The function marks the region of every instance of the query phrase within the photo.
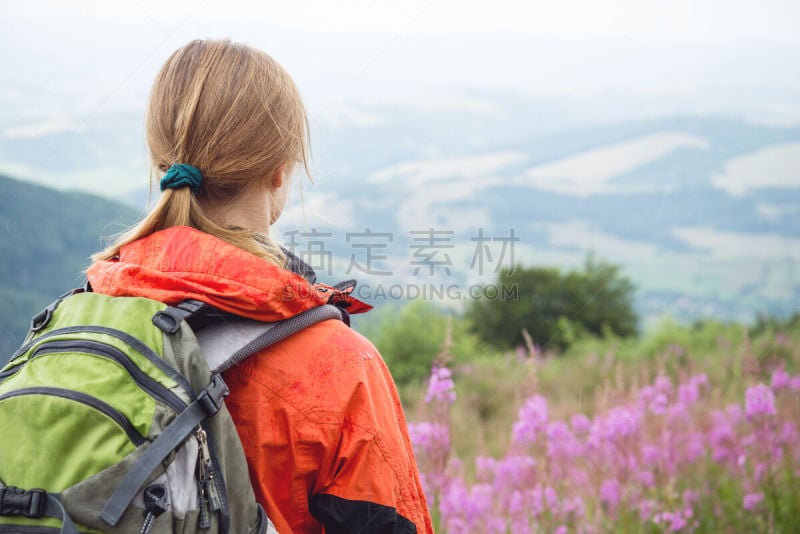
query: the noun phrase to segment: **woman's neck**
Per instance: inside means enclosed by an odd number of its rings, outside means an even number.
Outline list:
[[[210,204],[202,207],[206,215],[219,225],[225,227],[234,227],[243,228],[267,235],[269,234],[272,209],[269,194],[243,194],[230,202]]]

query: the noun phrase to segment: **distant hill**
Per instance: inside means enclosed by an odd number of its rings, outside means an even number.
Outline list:
[[[360,296],[378,306],[417,297],[442,301],[457,309],[463,300],[458,296],[442,299],[421,293],[432,284],[456,286],[465,292],[475,284],[492,282],[498,266],[512,262],[568,269],[581,266],[587,253],[621,266],[637,287],[636,307],[646,326],[666,315],[684,321],[711,318],[749,322],[762,313],[787,317],[800,308],[800,125],[751,122],[740,117],[704,115],[658,116],[633,120],[589,117],[571,101],[541,101],[505,94],[475,94],[486,106],[466,109],[456,106],[434,109],[386,105],[352,105],[342,113],[312,121],[313,173],[317,186],[297,191],[273,233],[315,267],[324,281],[358,278]],[[96,191],[138,209],[151,194],[142,142],[141,119],[133,113],[110,114],[80,129],[36,132],[35,124],[4,123],[0,109],[0,131],[11,132],[0,140],[0,170],[24,169],[28,180]],[[93,241],[86,253],[99,247],[96,235],[114,233],[119,227],[87,231]],[[503,244],[512,231],[519,239],[512,253],[503,254]],[[448,268],[419,269],[426,259]],[[58,271],[81,272],[82,264]],[[95,217],[105,225],[116,219]],[[46,253],[59,258],[59,248]],[[379,293],[394,286],[395,294]]]
[[[453,258],[453,276],[446,281],[465,285],[477,278],[474,263],[478,230],[493,239],[508,236],[511,228],[519,238],[514,258],[523,265],[577,266],[590,249],[606,261],[621,265],[637,286],[637,310],[647,323],[667,315],[685,321],[710,318],[748,322],[761,313],[788,316],[800,307],[800,127],[753,123],[736,117],[676,116],[570,127],[564,122],[542,125],[537,117],[553,115],[535,107],[504,108],[498,100],[499,109],[496,114],[455,113],[402,114],[375,108],[372,123],[344,124],[317,132],[315,154],[329,174],[319,181],[325,196],[319,208],[331,223],[320,217],[310,226],[332,233],[329,247],[340,254],[339,265],[349,266],[349,255],[360,253],[344,233],[368,228],[374,232],[392,232],[394,240],[381,252],[393,257],[382,263],[395,273],[408,273],[420,241],[411,242],[410,232],[436,228],[454,249],[425,249]],[[406,281],[416,284],[420,277],[408,276]]]
[[[63,192],[0,176],[0,363],[4,362],[23,339],[32,316],[63,292],[84,283],[83,271],[88,265],[90,255],[102,247],[102,238],[119,232],[138,217],[136,210],[107,199],[83,193]]]

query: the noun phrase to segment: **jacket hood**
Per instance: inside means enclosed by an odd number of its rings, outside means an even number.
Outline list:
[[[330,301],[333,294],[341,291],[321,284],[313,285],[313,271],[294,256],[290,258],[289,266],[302,264],[308,279],[295,272],[277,266],[218,238],[189,227],[173,227],[155,233],[122,247],[117,260],[95,262],[86,272],[93,291],[113,296],[131,296],[146,297],[172,305],[186,299],[196,299],[224,311],[261,321],[271,322],[285,319]]]

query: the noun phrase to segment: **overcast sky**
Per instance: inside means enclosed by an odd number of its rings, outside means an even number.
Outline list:
[[[141,108],[154,74],[173,49],[196,37],[228,37],[259,46],[283,63],[297,81],[313,113],[324,114],[347,102],[421,101],[420,93],[445,105],[464,101],[450,98],[463,89],[519,92],[531,95],[568,95],[575,98],[605,94],[648,95],[675,101],[675,111],[708,112],[751,106],[796,119],[800,89],[800,4],[797,0],[568,0],[527,2],[458,0],[245,2],[241,0],[130,0],[24,1],[0,0],[0,99],[20,118],[59,112],[92,113],[123,107]]]
[[[612,0],[604,2],[593,0],[569,0],[526,2],[509,0],[484,1],[468,0],[342,1],[250,2],[239,0],[184,0],[165,2],[161,0],[122,0],[110,2],[104,0],[50,1],[35,0],[23,2],[4,1],[4,18],[53,16],[87,28],[110,21],[117,22],[130,18],[145,21],[172,31],[175,21],[188,28],[200,22],[239,23],[255,21],[277,28],[313,31],[351,32],[370,31],[393,33],[522,32],[563,37],[628,36],[635,38],[716,42],[747,38],[759,38],[783,42],[799,43],[800,5],[796,0]]]

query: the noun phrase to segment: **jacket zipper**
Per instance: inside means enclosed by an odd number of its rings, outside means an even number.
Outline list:
[[[100,356],[114,361],[121,365],[135,381],[140,388],[157,401],[170,407],[174,412],[179,413],[187,406],[178,396],[167,388],[160,384],[137,366],[120,350],[100,342],[85,340],[61,340],[43,343],[34,352],[25,364],[21,365],[13,370],[17,371],[35,358],[42,355],[61,352],[80,352]]]
[[[147,441],[134,427],[124,415],[106,403],[96,398],[84,393],[66,389],[51,387],[30,387],[13,391],[0,395],[0,401],[15,397],[30,395],[38,395],[53,396],[84,404],[102,413],[114,421],[125,432],[129,439],[135,446],[139,446]]]

